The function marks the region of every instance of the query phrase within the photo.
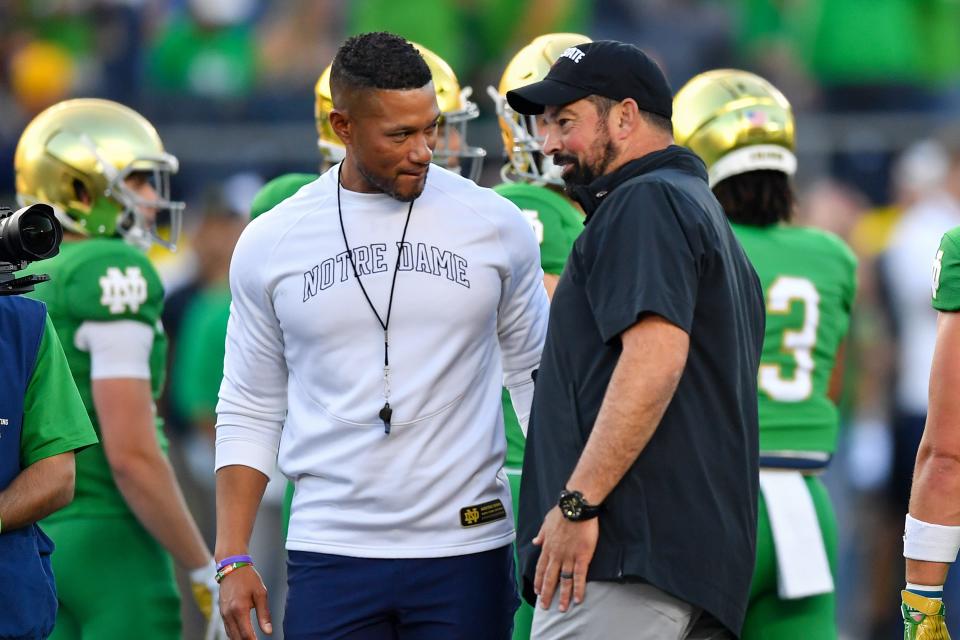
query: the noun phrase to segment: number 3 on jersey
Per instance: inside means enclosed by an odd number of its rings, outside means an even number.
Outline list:
[[[776,279],[767,291],[767,315],[787,314],[795,301],[803,304],[803,323],[800,330],[784,330],[782,339],[781,350],[792,356],[795,361],[793,376],[784,377],[781,365],[760,363],[759,372],[759,387],[774,400],[784,402],[798,402],[806,399],[812,394],[814,365],[813,352],[816,341],[819,322],[819,308],[820,296],[814,284],[808,279],[789,276],[781,276]]]

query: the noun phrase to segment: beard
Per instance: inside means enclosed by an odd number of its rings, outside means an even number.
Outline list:
[[[607,133],[604,129],[598,129],[598,137],[590,148],[595,159],[582,162],[575,156],[558,154],[553,156],[553,162],[557,165],[563,165],[562,179],[568,192],[575,186],[589,184],[604,174],[617,154],[615,146]],[[572,169],[566,170],[567,165],[572,165]]]
[[[369,185],[400,202],[411,202],[421,195],[425,186],[426,175],[429,171],[429,163],[426,168],[424,176],[418,187],[416,187],[406,192],[399,190],[396,177],[392,179],[378,175],[369,170],[358,160],[355,163],[359,173]]]

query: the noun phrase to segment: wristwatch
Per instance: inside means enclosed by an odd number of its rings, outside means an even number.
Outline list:
[[[568,520],[577,522],[594,518],[598,516],[601,510],[601,505],[592,505],[586,502],[581,492],[577,491],[571,491],[564,489],[560,494],[558,502],[558,506],[563,517]]]

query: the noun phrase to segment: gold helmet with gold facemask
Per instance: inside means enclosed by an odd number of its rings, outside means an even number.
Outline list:
[[[430,70],[439,108],[442,114],[438,136],[438,143],[433,156],[433,162],[475,181],[479,178],[486,153],[484,149],[467,143],[467,124],[479,116],[478,105],[469,99],[472,92],[470,87],[462,88],[453,70],[446,61],[422,45],[410,42],[422,55]],[[334,107],[330,85],[331,64],[324,69],[315,86],[315,117],[318,134],[318,144],[325,164],[333,164],[342,160],[345,154],[343,143],[334,131],[329,119],[330,114]]]
[[[488,87],[488,93],[495,103],[505,152],[508,160],[501,170],[502,179],[509,182],[528,182],[561,185],[560,168],[553,164],[550,158],[542,153],[542,136],[537,132],[536,116],[526,116],[516,113],[508,104],[505,97],[507,92],[543,79],[553,64],[567,48],[592,41],[589,37],[574,33],[553,33],[537,37],[519,51],[509,62],[501,78],[498,88]]]
[[[128,242],[145,250],[154,242],[174,250],[181,223],[183,203],[170,200],[169,177],[178,171],[177,158],[166,152],[154,127],[140,114],[121,104],[103,99],[74,99],[61,102],[43,111],[30,122],[20,137],[14,161],[17,198],[22,206],[43,202],[52,205],[65,231],[87,236],[121,236]],[[157,195],[148,200],[126,184],[130,176],[138,176],[150,182]],[[155,216],[157,211],[169,211],[170,237],[165,239],[158,234]]]
[[[711,187],[728,177],[756,170],[777,170],[792,176],[796,172],[795,141],[795,126],[791,106],[783,94],[769,82],[754,73],[732,69],[719,69],[703,73],[693,78],[676,93],[672,118],[676,142],[693,150],[706,163]]]

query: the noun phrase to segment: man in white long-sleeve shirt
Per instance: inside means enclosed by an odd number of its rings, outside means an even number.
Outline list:
[[[254,638],[249,612],[255,606],[261,628],[270,632],[265,590],[247,554],[247,541],[270,470],[275,463],[296,485],[287,544],[289,587],[284,626],[285,638],[509,639],[516,599],[510,543],[514,540],[509,485],[502,469],[505,451],[500,396],[504,384],[525,424],[546,327],[547,306],[536,238],[515,205],[492,192],[430,163],[440,116],[428,66],[408,42],[392,34],[374,33],[351,38],[338,50],[330,80],[335,108],[329,121],[346,146],[346,159],[248,226],[235,250],[230,277],[233,297],[217,423],[217,561],[222,564],[221,605],[230,638]]]

